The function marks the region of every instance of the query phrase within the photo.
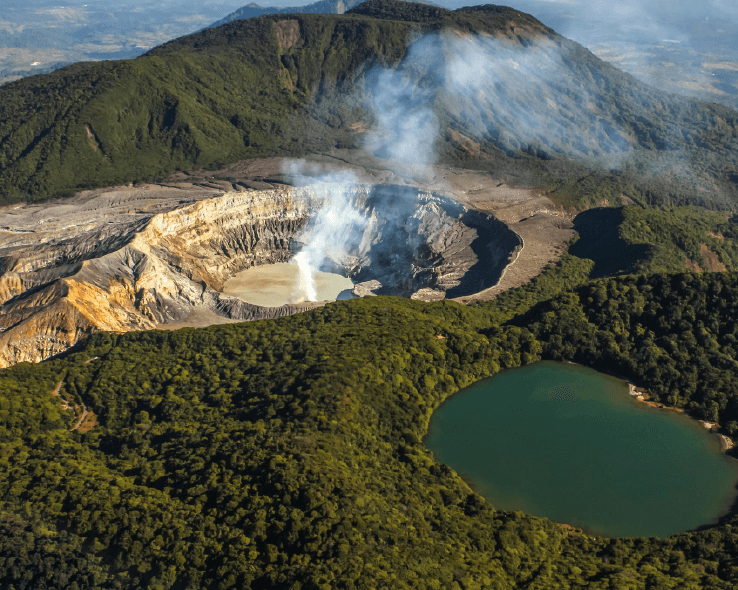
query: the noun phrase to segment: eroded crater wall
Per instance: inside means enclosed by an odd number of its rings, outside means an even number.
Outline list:
[[[225,318],[246,320],[279,317],[314,307],[315,303],[269,308],[255,306],[220,292],[227,279],[250,266],[287,261],[301,248],[325,201],[325,192],[317,186],[231,193],[186,204],[127,223],[82,224],[59,231],[53,224],[22,234],[0,235],[0,367],[23,361],[39,361],[64,351],[86,335],[99,330],[123,331],[148,329],[186,319],[195,308],[205,308]],[[388,294],[427,299],[470,294],[495,284],[520,241],[516,234],[490,215],[468,210],[451,199],[411,187],[380,186],[353,186],[348,197],[364,221],[347,228],[335,241],[339,244],[326,259],[322,267],[343,273],[364,286],[356,294]]]

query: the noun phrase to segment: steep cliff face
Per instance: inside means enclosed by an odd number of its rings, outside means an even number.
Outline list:
[[[122,331],[151,329],[161,324],[185,320],[195,307],[208,309],[225,318],[248,320],[279,317],[313,307],[311,303],[270,308],[256,306],[221,293],[224,283],[238,272],[252,266],[288,261],[309,240],[327,196],[320,188],[284,189],[228,193],[123,222],[68,224],[61,230],[52,220],[43,227],[0,235],[0,366],[43,359],[66,350],[84,336],[99,330]],[[355,187],[347,197],[362,223],[355,224],[338,236],[324,266],[353,278],[356,283],[371,283],[372,287],[363,291],[435,299],[478,291],[495,283],[519,241],[515,234],[489,215],[473,212],[446,198],[407,187]]]

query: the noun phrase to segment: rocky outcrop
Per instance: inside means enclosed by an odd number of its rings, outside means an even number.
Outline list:
[[[118,222],[88,220],[60,228],[52,222],[32,230],[0,234],[0,367],[23,361],[38,361],[62,352],[86,335],[99,330],[122,331],[152,329],[158,325],[185,320],[195,307],[206,308],[225,318],[248,320],[279,317],[314,307],[311,303],[270,308],[255,306],[221,292],[225,281],[248,267],[287,261],[308,241],[326,197],[319,186],[228,193],[186,204],[172,203],[171,209]],[[356,283],[371,283],[373,294],[391,294],[436,300],[447,295],[472,293],[493,285],[519,241],[516,235],[492,216],[471,211],[449,199],[408,187],[362,186],[350,189],[347,197],[364,222],[352,225],[326,259],[325,267],[352,277]]]
[[[470,210],[450,199],[409,186],[377,185],[368,187],[357,187],[352,197],[353,209],[364,212],[367,221],[342,238],[348,249],[332,256],[331,263],[356,283],[371,285],[370,293],[393,295],[429,300],[470,295],[495,284],[514,251],[521,243],[519,237],[491,215]]]

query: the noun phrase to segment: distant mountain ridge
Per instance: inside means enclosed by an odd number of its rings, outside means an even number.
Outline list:
[[[366,0],[321,0],[303,6],[280,8],[267,6],[265,7],[255,3],[251,3],[237,10],[212,24],[209,28],[213,28],[237,20],[262,16],[269,14],[289,14],[293,13],[316,14],[343,14]],[[423,0],[419,3],[434,6],[439,6],[427,0]]]
[[[600,60],[578,44],[556,34],[533,17],[509,8],[490,5],[451,10],[404,2],[371,0],[342,15],[272,15],[236,21],[169,42],[134,60],[76,64],[49,74],[21,80],[0,87],[0,200],[6,202],[62,196],[76,190],[164,177],[177,170],[215,166],[253,157],[318,153],[338,148],[364,147],[367,130],[373,127],[371,80],[380,66],[427,90],[454,71],[453,56],[444,53],[454,39],[481,47],[489,65],[478,72],[497,76],[486,81],[477,98],[450,99],[443,87],[425,97],[439,124],[438,155],[442,160],[573,190],[598,192],[603,178],[612,184],[612,198],[638,183],[641,197],[651,202],[702,203],[730,209],[738,200],[738,113],[730,109],[660,92]],[[425,44],[446,70],[436,70],[433,61],[414,59],[408,46],[426,32],[433,32]],[[576,162],[589,158],[611,158],[627,172],[613,172],[606,166],[598,177]]]
[[[237,10],[212,24],[207,28],[213,28],[237,20],[257,17],[269,14],[288,14],[292,13],[319,14],[342,14],[359,3],[355,0],[321,0],[304,6],[281,8],[267,6],[263,7],[255,3],[251,3]]]

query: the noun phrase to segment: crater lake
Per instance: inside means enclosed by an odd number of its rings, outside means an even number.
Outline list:
[[[720,439],[695,420],[675,411],[652,408],[630,396],[627,382],[575,364],[546,361],[501,373],[458,392],[434,412],[425,442],[437,459],[454,469],[498,509],[518,510],[582,528],[589,532],[609,536],[665,537],[711,523],[728,511],[735,498],[738,479],[738,462],[723,453]]]

